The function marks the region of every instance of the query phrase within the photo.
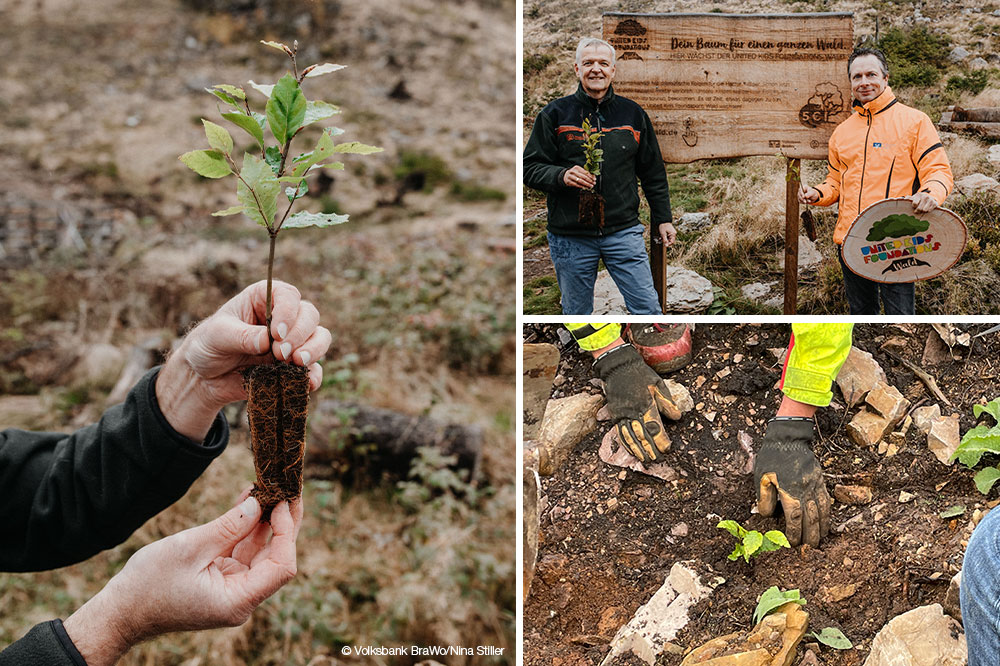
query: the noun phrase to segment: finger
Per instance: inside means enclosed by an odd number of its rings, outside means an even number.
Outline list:
[[[254,558],[267,544],[271,529],[267,524],[258,522],[258,524],[248,537],[239,542],[233,549],[232,558],[244,564],[249,566],[252,562]]]
[[[616,425],[618,431],[619,439],[626,448],[641,462],[645,462],[647,457],[639,438],[636,437],[628,422],[622,422]]]
[[[218,518],[206,524],[192,530],[192,537],[205,543],[205,551],[210,557],[209,561],[219,555],[228,556],[236,545],[250,534],[257,527],[261,512],[260,504],[254,497],[247,497],[241,504],[231,509]]]
[[[246,323],[235,316],[225,314],[211,317],[191,334],[192,353],[197,357],[199,349],[205,356],[201,361],[205,363],[222,359],[231,359],[234,367],[248,363],[252,359],[265,357],[268,347],[267,330],[265,326]]]
[[[271,332],[273,338],[277,341],[284,340],[293,327],[300,310],[301,296],[297,288],[287,283],[277,281],[273,283],[272,297],[273,305],[272,309]]]
[[[298,347],[293,347],[294,351],[291,354],[291,360],[296,363],[305,367],[309,367],[312,362],[321,360],[326,354],[332,342],[332,335],[328,329],[322,326],[315,326],[311,336]]]
[[[660,453],[664,453],[670,450],[671,442],[667,436],[658,415],[654,411],[654,420],[650,420],[643,422],[647,440],[651,440],[656,450]]]
[[[831,523],[831,515],[832,503],[829,495],[826,490],[825,486],[821,486],[818,495],[818,505],[820,528],[820,538],[824,538],[829,534]]]
[[[766,516],[770,516],[774,514],[777,504],[777,487],[774,473],[770,473],[764,475],[761,479],[758,490],[759,494],[758,503],[758,510],[761,515]]]
[[[789,494],[779,489],[779,498],[785,517],[785,532],[791,546],[798,546],[802,541],[803,513],[803,509],[800,501]]]
[[[670,397],[669,389],[667,388],[665,382],[661,381],[654,385],[649,387],[650,392],[653,398],[659,412],[668,418],[675,421],[681,419],[681,413]]]
[[[248,484],[240,494],[235,502],[234,506],[237,506],[243,502],[249,496],[253,489],[254,484]]]
[[[290,503],[290,511],[294,526],[293,538],[297,539],[304,513],[304,506],[303,497],[299,496]]]
[[[803,514],[802,532],[803,534],[803,542],[812,547],[818,547],[820,540],[820,532],[821,530],[818,505],[816,499],[810,498],[805,502]]]
[[[322,384],[323,376],[323,371],[321,366],[317,363],[313,363],[309,368],[309,388],[310,392],[318,390]]]
[[[291,579],[296,574],[296,559],[293,521],[287,502],[281,502],[273,509],[270,523],[273,534],[267,558],[255,564],[246,574],[244,585],[249,597],[253,602],[258,603],[272,594]]]
[[[642,421],[636,420],[632,420],[628,422],[628,428],[644,455],[643,461],[656,461],[658,457],[657,449],[646,429],[645,425]],[[662,432],[662,427],[659,431]]]
[[[281,340],[275,340],[275,357],[284,360],[291,360],[292,354],[308,340],[316,330],[320,319],[319,313],[315,306],[307,301],[300,301],[298,311],[286,330]]]

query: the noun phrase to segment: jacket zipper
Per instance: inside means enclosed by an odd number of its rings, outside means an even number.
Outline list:
[[[870,108],[868,109],[867,122],[868,128],[866,131],[866,135],[864,147],[862,170],[861,180],[859,189],[858,206],[858,215],[861,211],[861,205],[863,190],[863,185],[866,168],[868,141],[873,118]]]

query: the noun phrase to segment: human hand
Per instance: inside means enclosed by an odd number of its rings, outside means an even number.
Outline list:
[[[648,366],[632,345],[622,344],[599,356],[594,364],[595,371],[604,382],[609,411],[616,423],[619,439],[638,460],[644,463],[657,461],[661,454],[669,450],[670,444],[662,424],[660,413],[674,420],[680,419],[680,411],[671,400],[669,391],[661,377]]]
[[[597,181],[596,177],[581,166],[575,165],[566,171],[563,176],[563,181],[567,186],[574,187],[581,189],[590,189],[594,187]]]
[[[271,357],[309,367],[310,390],[316,390],[322,383],[322,369],[316,361],[323,357],[332,342],[331,332],[319,324],[319,312],[310,302],[302,300],[296,287],[283,282],[274,281],[271,332],[274,344],[268,349],[268,331],[265,325],[266,297],[266,281],[261,281],[246,288],[188,334],[160,372],[156,384],[157,399],[162,412],[172,427],[183,435],[199,441],[205,437],[218,411],[228,403],[246,398],[240,371],[244,367],[268,362]]]
[[[914,194],[906,198],[912,201],[914,210],[919,213],[925,213],[938,207],[938,203],[930,193],[921,191]]]
[[[754,459],[754,475],[760,515],[773,516],[779,500],[785,517],[785,535],[793,547],[803,543],[816,547],[829,531],[831,504],[822,476],[822,470],[811,448],[814,425],[812,418],[780,418],[769,421],[762,445]]]
[[[105,587],[64,622],[65,629],[89,666],[112,665],[134,645],[144,640],[165,633],[242,625],[258,605],[294,577],[296,570],[295,542],[301,523],[303,510],[301,497],[292,503],[282,502],[273,510],[270,525],[259,522],[261,509],[256,499],[248,497],[240,504],[212,522],[173,535],[143,547],[131,557],[124,567]]]
[[[808,187],[801,183],[800,184],[798,194],[798,199],[799,203],[808,204],[813,204],[819,201],[822,195],[818,189],[814,187]]]
[[[675,228],[672,223],[663,223],[658,226],[658,231],[661,239],[664,246],[669,247],[675,242],[677,233]]]

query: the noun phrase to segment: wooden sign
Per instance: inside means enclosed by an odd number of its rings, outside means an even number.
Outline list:
[[[827,143],[834,128],[850,115],[852,99],[847,72],[847,59],[853,49],[852,15],[848,13],[773,15],[604,13],[602,37],[616,48],[617,56],[614,90],[641,105],[652,119],[665,163],[685,163],[700,159],[782,154],[789,158],[827,159]]]
[[[853,223],[843,241],[841,252],[845,263],[852,272],[867,279],[883,283],[907,283],[936,277],[952,267],[961,257],[967,243],[967,227],[953,211],[943,208],[937,208],[926,213],[916,213],[910,200],[903,198],[894,198],[878,202],[866,208]]]

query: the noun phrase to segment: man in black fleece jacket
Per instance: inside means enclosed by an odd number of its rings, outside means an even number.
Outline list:
[[[244,398],[240,369],[272,358],[309,367],[311,390],[319,387],[323,373],[317,362],[331,345],[331,333],[319,324],[319,313],[291,284],[275,283],[270,345],[264,324],[265,282],[249,286],[191,332],[163,366],[151,370],[132,389],[123,404],[109,408],[98,422],[70,434],[29,432],[11,429],[0,432],[0,513],[5,533],[0,543],[0,571],[36,571],[73,564],[121,543],[149,518],[176,501],[225,448],[230,432],[219,411],[225,404]],[[239,505],[209,524],[186,530],[140,549],[111,581],[64,622],[57,619],[36,625],[24,637],[0,652],[0,666],[105,666],[113,664],[136,643],[163,633],[243,624],[255,607],[294,576],[296,568],[295,541],[302,515],[302,499],[277,506],[269,524],[260,524],[260,505],[244,492]]]
[[[549,247],[562,297],[563,314],[585,315],[592,313],[594,288],[599,260],[603,260],[632,314],[661,314],[646,253],[643,228],[638,216],[639,200],[637,180],[641,182],[651,212],[651,224],[666,246],[673,243],[676,233],[672,224],[667,179],[656,135],[647,114],[633,101],[615,94],[612,85],[615,69],[615,51],[609,43],[595,38],[583,38],[577,46],[575,70],[580,83],[575,94],[550,102],[537,117],[523,155],[524,184],[547,193],[547,226]],[[580,192],[592,188],[606,199],[604,227],[584,226],[577,220]],[[583,120],[600,131],[603,159],[598,177],[585,170]]]

